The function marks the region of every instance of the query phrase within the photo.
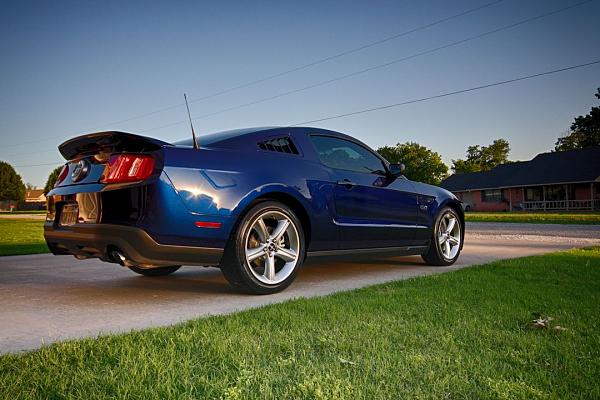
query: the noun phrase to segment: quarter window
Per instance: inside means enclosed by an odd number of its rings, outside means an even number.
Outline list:
[[[292,142],[290,138],[286,137],[276,138],[264,141],[258,143],[258,147],[263,150],[279,152],[287,153],[292,154],[299,154],[297,149],[293,142]]]
[[[316,149],[321,162],[325,165],[331,168],[366,173],[385,175],[385,168],[382,160],[366,148],[353,142],[346,140],[328,136],[324,136],[312,135],[311,139]]]

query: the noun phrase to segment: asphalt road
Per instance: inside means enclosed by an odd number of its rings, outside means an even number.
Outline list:
[[[303,268],[294,284],[282,293],[269,296],[254,296],[238,294],[231,289],[218,269],[197,267],[183,268],[170,277],[148,278],[137,275],[122,267],[93,260],[78,261],[69,256],[39,255],[0,257],[0,353],[30,350],[55,341],[171,324],[206,315],[228,313],[294,298],[317,296],[383,282],[454,270],[497,259],[517,257],[591,245],[600,245],[600,226],[539,225],[517,224],[468,223],[464,250],[458,263],[450,267],[429,267],[424,265],[419,257],[370,257],[366,260],[323,260],[308,262]]]

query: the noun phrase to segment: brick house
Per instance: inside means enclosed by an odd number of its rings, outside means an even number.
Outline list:
[[[442,182],[441,186],[454,193],[463,201],[465,209],[476,211],[502,211],[525,210],[539,211],[552,210],[600,210],[600,145],[571,151],[542,153],[531,160],[499,165],[490,171],[452,175]]]

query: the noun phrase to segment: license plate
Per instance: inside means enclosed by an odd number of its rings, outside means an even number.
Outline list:
[[[79,211],[78,204],[72,203],[67,204],[63,205],[61,213],[59,225],[63,226],[71,226],[77,223]]]

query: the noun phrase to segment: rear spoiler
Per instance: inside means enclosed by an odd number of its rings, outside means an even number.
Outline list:
[[[153,151],[170,144],[160,140],[148,137],[117,131],[108,131],[82,135],[66,141],[57,147],[61,154],[66,160],[70,160],[78,156],[92,155],[101,153],[128,152],[134,152]]]

